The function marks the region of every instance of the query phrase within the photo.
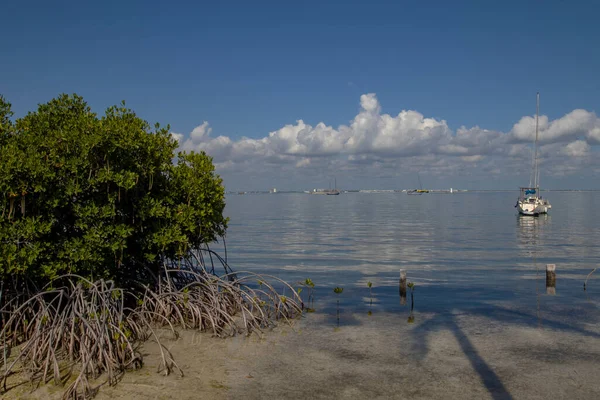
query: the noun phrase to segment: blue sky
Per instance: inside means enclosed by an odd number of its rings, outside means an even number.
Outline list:
[[[0,91],[12,104],[18,117],[62,92],[81,94],[97,112],[123,99],[147,121],[169,123],[185,149],[213,149],[219,169],[229,189],[262,189],[276,185],[291,189],[303,189],[332,174],[351,185],[384,187],[410,185],[420,164],[423,177],[434,185],[446,184],[449,179],[464,187],[499,186],[511,188],[524,182],[518,171],[528,168],[530,158],[511,171],[501,166],[519,161],[506,158],[518,150],[506,147],[502,156],[489,149],[477,154],[471,147],[464,153],[470,165],[448,165],[458,159],[450,150],[431,150],[447,143],[461,126],[499,132],[507,136],[498,146],[513,146],[520,141],[516,134],[508,137],[522,117],[535,113],[535,92],[542,92],[542,112],[550,123],[579,108],[593,114],[599,109],[600,27],[596,20],[600,7],[596,2],[535,1],[467,2],[429,1],[398,2],[318,1],[289,2],[275,1],[168,2],[148,1],[59,2],[23,1],[4,4],[0,36],[2,46]],[[312,146],[314,154],[302,146],[268,144],[259,152],[243,153],[239,148],[256,147],[258,142],[239,142],[243,136],[259,141],[299,119],[309,126],[311,140],[348,140],[354,133],[343,133],[362,112],[361,95],[374,94],[378,105],[377,115],[397,116],[402,110],[414,110],[427,119],[445,122],[446,133],[437,133],[416,152],[403,151],[403,140],[383,140],[396,151],[382,151],[380,146]],[[555,151],[565,156],[565,174],[555,170],[548,173],[547,184],[557,188],[574,184],[570,174],[592,178],[599,166],[593,160],[597,145],[594,130],[598,121],[585,114],[586,121],[577,131],[555,132],[556,141],[548,144],[548,160]],[[206,120],[211,126],[210,138],[222,136],[231,142],[212,143],[205,134],[192,141],[189,134]],[[449,156],[444,172],[430,170],[429,165]],[[312,132],[320,121],[334,128],[335,133]],[[407,133],[400,128],[390,134],[399,137]],[[356,157],[369,166],[357,169]],[[277,151],[282,151],[277,162],[271,158]],[[222,146],[239,147],[225,151]],[[426,123],[418,129],[429,129]]]

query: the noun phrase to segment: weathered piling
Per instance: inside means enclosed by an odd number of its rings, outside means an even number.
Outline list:
[[[547,264],[546,267],[546,293],[551,295],[555,295],[556,291],[555,287],[556,285],[556,268],[555,264]]]
[[[400,278],[399,289],[401,302],[401,306],[406,304],[407,284],[406,271],[401,269],[400,274]]]

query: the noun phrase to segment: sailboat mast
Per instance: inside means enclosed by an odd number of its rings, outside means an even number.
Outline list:
[[[539,117],[539,92],[537,92],[536,106],[536,110],[535,133],[535,142],[534,146],[535,150],[534,163],[534,186],[536,189],[539,185],[538,161],[538,133],[539,121],[538,123]]]
[[[538,126],[538,120],[540,113],[540,92],[537,92],[537,100],[535,116],[535,159],[536,160],[535,165],[535,187],[540,188],[540,164],[537,157],[538,153],[537,149],[538,133],[539,133]],[[539,192],[539,188],[538,191]]]
[[[537,95],[535,107],[535,151],[534,172],[535,176],[534,187],[538,187],[540,183],[539,180],[538,170],[537,151],[538,130],[539,124],[538,119],[539,121],[540,109],[540,92],[537,92]]]

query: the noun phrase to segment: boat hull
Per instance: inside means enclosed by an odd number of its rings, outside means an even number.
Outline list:
[[[323,190],[316,190],[309,192],[310,194],[315,195],[339,195],[340,193],[340,191],[336,189],[325,189]]]
[[[531,210],[527,210],[519,209],[519,214],[525,216],[539,216],[541,213],[539,211]]]
[[[530,198],[523,200],[519,200],[517,204],[518,211],[520,215],[531,216],[538,216],[542,214],[547,214],[551,206],[548,201],[537,198]]]

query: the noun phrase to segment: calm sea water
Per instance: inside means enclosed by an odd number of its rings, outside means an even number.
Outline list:
[[[542,308],[551,311],[556,323],[574,324],[599,319],[600,271],[588,282],[588,290],[584,292],[583,284],[588,273],[600,264],[600,192],[545,192],[553,207],[549,215],[536,218],[518,216],[514,206],[518,193],[512,192],[481,192],[411,196],[401,193],[344,193],[338,196],[318,196],[302,194],[229,195],[225,212],[231,219],[227,237],[228,261],[235,270],[269,274],[295,283],[310,277],[316,285],[317,312],[330,312],[335,305],[333,286],[344,287],[343,303],[346,310],[361,312],[368,308],[376,312],[394,312],[401,309],[398,288],[400,270],[407,270],[408,281],[415,282],[415,309],[424,312],[468,312],[489,315],[509,307],[516,316],[527,319]],[[545,264],[556,264],[557,278],[555,295],[545,294]],[[367,286],[368,281],[373,283],[372,296]]]

